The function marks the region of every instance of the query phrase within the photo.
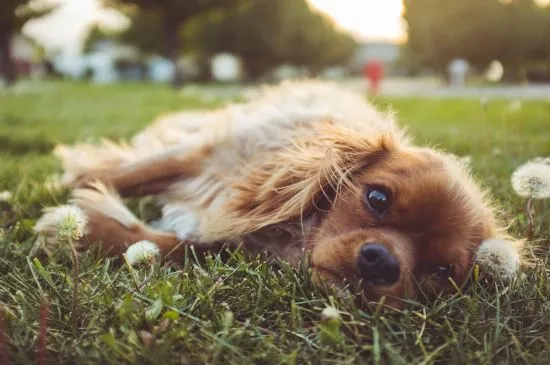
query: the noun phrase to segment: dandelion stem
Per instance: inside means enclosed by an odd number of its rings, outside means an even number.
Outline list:
[[[73,290],[72,305],[71,316],[70,320],[73,328],[73,333],[75,337],[77,336],[78,324],[77,308],[78,300],[79,283],[80,265],[77,252],[73,244],[72,239],[69,239],[69,244],[71,252],[71,259],[73,263]]]
[[[533,205],[532,207],[533,200],[532,196],[531,196],[527,198],[525,206],[525,212],[527,219],[527,240],[531,240],[533,236],[534,227],[534,216]]]

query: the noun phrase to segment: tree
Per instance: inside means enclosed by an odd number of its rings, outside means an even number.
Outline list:
[[[353,54],[356,46],[355,41],[347,34],[335,29],[333,23],[324,16],[313,11],[306,0],[259,0],[225,13],[211,13],[194,28],[194,33],[190,31],[188,35],[198,50],[210,55],[219,52],[230,52],[242,58],[247,73],[250,79],[257,79],[278,65],[285,63],[307,68],[315,73],[328,66],[345,63]]]
[[[41,1],[25,0],[2,0],[0,3],[0,72],[8,85],[15,83],[17,77],[11,53],[12,41],[13,36],[23,27],[26,22],[34,18],[43,16],[54,9],[55,5]]]
[[[130,21],[130,26],[120,34],[120,41],[125,44],[129,44],[134,46],[139,49],[142,53],[150,55],[160,55],[168,57],[170,53],[164,36],[162,30],[162,20],[160,15],[158,12],[150,11],[138,11],[129,15]]]
[[[123,7],[129,5],[133,5],[137,7],[140,12],[147,13],[155,17],[160,20],[163,31],[163,40],[166,46],[166,53],[173,63],[176,71],[174,75],[173,84],[176,88],[182,85],[182,78],[177,66],[180,54],[181,48],[179,33],[182,26],[192,18],[212,9],[219,8],[231,8],[240,1],[245,0],[104,0],[107,4],[118,7]],[[141,35],[147,35],[147,32]]]
[[[404,17],[408,26],[408,43],[406,47],[406,58],[413,64],[428,66],[439,72],[444,72],[447,64],[454,58],[466,58],[477,70],[483,70],[492,60],[499,60],[504,65],[506,77],[511,80],[520,78],[522,66],[534,58],[544,54],[548,43],[548,18],[545,14],[545,10],[535,4],[534,0],[512,0],[507,2],[496,0],[404,0],[405,10]]]
[[[329,66],[345,63],[354,54],[356,43],[348,34],[334,28],[334,24],[327,17],[313,11],[306,0],[255,0],[236,2],[234,6],[223,8],[218,7],[202,13],[188,20],[181,28],[179,34],[181,40],[186,46],[186,51],[194,56],[204,67],[206,71],[210,57],[216,53],[227,52],[234,54],[241,58],[249,78],[255,80],[280,64],[285,63],[308,68],[315,73]],[[156,11],[146,11],[140,10],[129,15],[131,22],[130,26],[120,37],[121,42],[134,45],[145,54],[159,54],[167,56],[165,41],[162,35],[162,16]]]
[[[99,41],[100,42],[106,40],[113,40],[117,43],[121,37],[121,31],[112,31],[105,28],[98,24],[94,24],[89,28],[86,36],[83,43],[82,48],[82,53],[88,53],[92,51]]]

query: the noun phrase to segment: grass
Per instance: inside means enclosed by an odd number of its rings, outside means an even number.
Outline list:
[[[12,201],[0,203],[0,292],[4,337],[0,337],[0,359],[7,355],[12,363],[38,363],[37,350],[39,339],[46,339],[46,362],[58,364],[80,363],[191,364],[342,364],[361,363],[384,364],[507,364],[550,364],[550,261],[549,248],[550,204],[538,201],[535,238],[528,245],[537,258],[537,264],[506,288],[494,283],[479,283],[452,297],[425,305],[411,302],[403,311],[358,310],[347,296],[314,288],[305,270],[294,270],[283,264],[276,268],[258,260],[247,261],[237,252],[225,261],[211,256],[204,263],[189,258],[182,268],[153,268],[153,277],[142,287],[135,285],[150,273],[148,268],[139,268],[133,271],[113,260],[100,260],[93,251],[82,256],[77,307],[78,330],[74,332],[70,323],[73,285],[69,251],[61,249],[50,258],[28,259],[34,239],[32,228],[43,207],[66,202],[67,192],[48,188],[45,183],[50,175],[60,171],[49,153],[55,143],[79,141],[99,137],[122,138],[131,136],[159,113],[208,105],[195,98],[183,96],[161,86],[143,85],[92,86],[80,84],[46,84],[35,92],[0,95],[0,191],[8,190],[13,193]],[[525,236],[525,220],[522,213],[522,201],[513,194],[508,177],[518,165],[536,156],[550,156],[550,103],[543,101],[524,102],[520,111],[510,112],[506,101],[491,101],[485,110],[478,100],[381,99],[375,101],[383,107],[391,106],[420,143],[441,147],[471,158],[474,170],[502,205],[504,217],[511,222],[510,232],[517,237]],[[341,311],[344,342],[329,344],[320,339],[320,313],[329,304]],[[40,307],[45,297],[49,302],[47,336],[39,336]],[[148,215],[147,205],[135,204],[137,214]]]

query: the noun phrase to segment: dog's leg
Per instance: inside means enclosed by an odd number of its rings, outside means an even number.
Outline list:
[[[76,188],[89,187],[95,181],[99,181],[113,189],[123,196],[141,196],[160,193],[169,185],[180,179],[197,176],[201,173],[203,162],[212,152],[212,147],[207,145],[197,149],[191,150],[187,148],[176,148],[153,155],[139,161],[133,161],[110,167],[93,169],[80,176],[69,185]]]
[[[120,197],[110,191],[103,184],[95,184],[93,189],[75,189],[70,203],[83,211],[87,219],[83,228],[84,236],[76,244],[80,250],[87,249],[90,244],[98,243],[102,252],[110,256],[121,256],[131,244],[144,240],[154,242],[158,247],[163,258],[168,261],[179,263],[184,259],[187,249],[192,247],[201,253],[215,248],[211,245],[202,245],[197,242],[183,241],[172,233],[159,231],[147,226],[142,222],[125,206]],[[36,224],[35,229],[45,239],[45,243],[57,244],[57,213],[55,209],[49,209]]]

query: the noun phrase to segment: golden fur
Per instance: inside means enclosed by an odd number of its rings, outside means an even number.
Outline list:
[[[258,98],[243,104],[233,104],[219,110],[186,112],[164,116],[140,133],[128,144],[58,146],[56,153],[63,163],[65,184],[76,189],[72,203],[85,211],[89,219],[87,241],[100,243],[106,251],[120,255],[128,245],[144,238],[156,242],[165,256],[170,254],[177,262],[182,256],[186,245],[207,249],[221,243],[238,246],[253,254],[265,252],[297,264],[309,253],[316,281],[359,283],[367,299],[374,301],[385,295],[391,305],[398,306],[400,298],[454,287],[449,281],[434,278],[434,269],[442,265],[454,265],[450,279],[460,285],[465,282],[477,249],[484,240],[504,235],[487,197],[458,158],[433,149],[416,147],[395,124],[391,116],[381,114],[359,96],[330,85],[314,81],[286,82],[266,90]],[[400,264],[399,280],[387,285],[375,285],[360,275],[357,268],[361,247],[372,242],[382,244]],[[124,196],[154,195],[163,207],[163,216],[152,228],[138,221],[116,196],[116,192]],[[382,186],[391,193],[390,210],[382,218],[374,215],[365,205],[365,187]],[[36,226],[41,235],[53,236],[50,219],[46,217]],[[517,246],[511,243],[510,250],[518,250]]]

